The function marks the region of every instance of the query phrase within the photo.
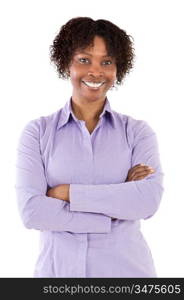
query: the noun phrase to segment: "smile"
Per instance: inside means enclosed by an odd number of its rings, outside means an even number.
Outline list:
[[[101,87],[104,83],[105,82],[97,82],[99,83],[94,82],[82,81],[86,86],[93,88],[97,88]]]

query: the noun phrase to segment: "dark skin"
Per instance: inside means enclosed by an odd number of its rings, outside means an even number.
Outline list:
[[[134,181],[143,179],[150,174],[154,173],[155,172],[154,169],[148,166],[140,164],[139,164],[137,165],[136,165],[130,169],[129,169],[126,180],[124,181],[127,182]],[[60,184],[48,190],[46,194],[47,196],[59,199],[65,201],[70,202],[69,196],[69,192],[70,184]],[[116,218],[112,218],[113,221],[117,219]]]
[[[155,172],[154,169],[148,166],[140,164],[139,164],[137,165],[136,165],[130,169],[129,169],[126,180],[124,181],[127,182],[134,181],[143,179],[150,174],[154,173]],[[70,184],[61,184],[49,189],[46,194],[47,196],[59,199],[65,201],[70,202],[69,196],[69,192]]]
[[[101,37],[95,36],[92,47],[86,47],[86,49],[80,50],[81,49],[76,50],[70,63],[68,70],[73,88],[72,97],[72,108],[75,115],[79,120],[84,120],[87,128],[90,133],[93,131],[98,122],[100,113],[102,112],[107,91],[109,90],[114,83],[116,79],[117,66],[114,58],[108,55],[105,42]],[[128,172],[126,182],[144,179],[144,178],[155,171],[146,166],[140,164],[131,168]],[[69,195],[70,184],[60,184],[47,191],[46,196],[69,202],[70,202]],[[95,88],[86,85],[86,82],[102,83],[101,87]]]
[[[91,135],[99,120],[99,117],[103,109],[107,91],[112,87],[116,79],[117,68],[115,60],[113,57],[108,55],[106,47],[105,42],[101,37],[95,36],[93,43],[93,46],[89,46],[82,50],[78,49],[74,51],[72,59],[69,65],[68,73],[70,74],[70,80],[73,87],[72,96],[72,108],[75,115],[79,120],[84,120],[87,128]],[[86,81],[87,82],[103,83],[99,88],[93,88],[86,85]]]
[[[143,164],[139,164],[131,168],[128,172],[128,174],[125,182],[139,180],[143,179],[150,174],[154,173],[154,169],[151,167],[147,166]]]

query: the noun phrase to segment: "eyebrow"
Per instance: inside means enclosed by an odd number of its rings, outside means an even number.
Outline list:
[[[89,53],[84,51],[79,52],[81,51],[77,51],[76,54],[85,54],[91,56],[93,56]],[[110,55],[103,55],[105,56],[101,56],[104,57],[113,57]]]

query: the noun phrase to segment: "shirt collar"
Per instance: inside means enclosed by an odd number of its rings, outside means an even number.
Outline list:
[[[71,104],[72,100],[72,96],[66,103],[65,105],[61,110],[61,112],[57,127],[57,129],[59,129],[63,126],[69,121],[71,117],[76,121],[78,121],[78,120],[74,114],[72,110],[72,106]],[[114,118],[112,109],[111,109],[109,101],[107,97],[106,96],[105,103],[102,113],[100,114],[100,118],[108,114],[105,113],[108,112],[111,117],[110,119],[113,120]]]

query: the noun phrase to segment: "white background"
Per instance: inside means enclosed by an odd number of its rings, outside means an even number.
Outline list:
[[[28,121],[38,117],[51,114],[62,107],[71,95],[71,84],[59,79],[54,68],[49,62],[49,46],[62,25],[71,18],[81,16],[87,16],[96,19],[107,19],[115,23],[134,37],[136,60],[134,69],[127,77],[123,86],[116,91],[109,92],[108,96],[112,108],[117,111],[148,122],[156,132],[158,138],[162,165],[165,176],[164,183],[165,190],[159,210],[152,218],[142,222],[142,230],[151,249],[159,277],[184,277],[184,261],[183,257],[184,249],[184,199],[183,195],[184,181],[184,155],[183,142],[184,136],[183,95],[184,49],[183,30],[184,26],[182,0],[153,0],[89,1],[53,0],[9,1],[1,1],[0,8],[0,33],[1,45],[0,66],[1,86],[0,91],[1,111],[0,124],[1,134],[0,161],[1,171],[0,230],[0,277],[32,277],[35,263],[38,255],[38,249],[39,231],[25,229],[18,213],[14,187],[15,183],[15,165],[17,141],[21,131]]]

